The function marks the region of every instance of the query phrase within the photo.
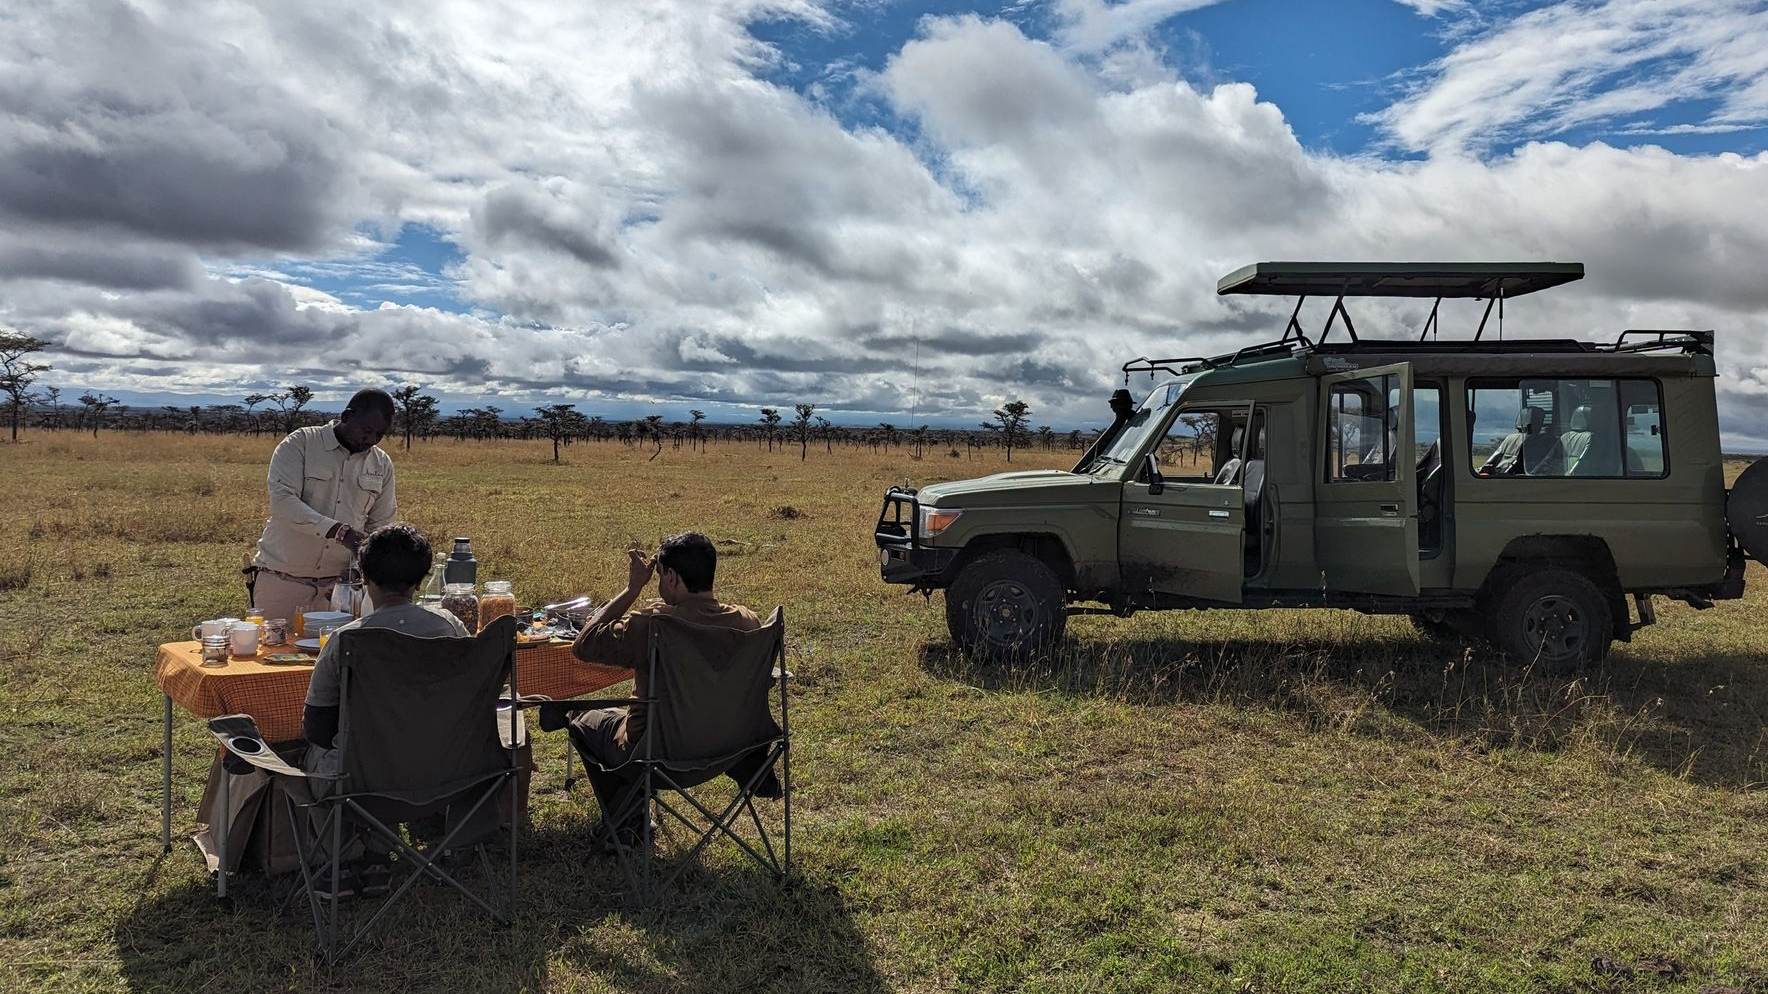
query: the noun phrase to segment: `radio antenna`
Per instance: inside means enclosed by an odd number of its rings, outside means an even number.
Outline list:
[[[918,364],[919,340],[917,334],[914,344],[913,379],[911,398],[911,414],[908,427],[913,431],[918,409]]]

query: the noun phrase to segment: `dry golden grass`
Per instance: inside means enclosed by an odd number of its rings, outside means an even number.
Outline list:
[[[1768,636],[1760,626],[1766,578],[1752,565],[1750,597],[1700,614],[1674,604],[1600,673],[1565,681],[1511,671],[1478,653],[1420,641],[1402,621],[1335,612],[1204,612],[1075,619],[1060,658],[1012,670],[977,667],[948,649],[939,606],[879,582],[870,535],[882,487],[1007,469],[998,461],[882,453],[713,446],[708,452],[578,444],[554,467],[549,443],[427,443],[395,455],[403,513],[434,538],[473,535],[483,575],[509,576],[525,600],[618,586],[625,547],[693,526],[720,541],[722,595],[758,607],[785,605],[791,637],[803,884],[788,895],[723,856],[657,911],[629,908],[616,870],[588,853],[584,794],[560,792],[557,739],[540,742],[519,928],[495,933],[447,893],[431,893],[332,978],[312,967],[308,924],[270,914],[263,884],[244,878],[234,908],[218,908],[188,842],[159,856],[159,696],[148,675],[154,644],[242,603],[237,570],[264,517],[263,472],[273,438],[36,435],[0,458],[0,745],[12,759],[0,771],[0,990],[1235,990],[1688,990],[1768,984],[1768,738]],[[187,835],[211,742],[187,715],[175,734],[176,830]],[[1023,450],[1013,468],[1066,464],[1072,454]],[[1649,973],[1653,954],[1682,969],[1674,978]],[[1598,956],[1632,975],[1592,970]]]

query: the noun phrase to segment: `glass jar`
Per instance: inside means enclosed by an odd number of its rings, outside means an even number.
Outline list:
[[[485,627],[497,618],[508,615],[512,616],[516,613],[517,603],[513,593],[511,580],[491,580],[486,582],[484,592],[479,601],[479,612],[480,628]]]
[[[480,604],[472,583],[447,583],[445,587],[440,607],[455,616],[465,627],[468,633],[477,633]]]

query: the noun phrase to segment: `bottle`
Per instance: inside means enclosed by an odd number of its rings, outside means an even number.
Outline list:
[[[476,583],[476,559],[474,558],[469,537],[455,537],[454,548],[447,561],[444,581],[448,584],[465,583],[470,585]]]
[[[509,615],[515,615],[517,607],[516,599],[513,593],[511,580],[489,580],[485,585],[485,590],[479,601],[479,616],[481,629],[499,617]]]
[[[418,598],[418,603],[423,606],[439,610],[444,593],[446,564],[447,560],[445,556],[437,555],[424,587]]]
[[[441,605],[442,609],[454,615],[464,626],[469,633],[477,633],[479,626],[479,599],[474,592],[473,583],[462,583],[447,583]]]

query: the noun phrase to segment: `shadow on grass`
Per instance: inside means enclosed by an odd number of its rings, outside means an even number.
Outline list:
[[[115,929],[123,974],[132,990],[390,990],[527,991],[571,986],[629,991],[838,990],[866,993],[884,990],[848,908],[834,886],[811,879],[782,890],[767,873],[734,858],[691,870],[648,908],[627,900],[625,875],[606,857],[592,856],[582,830],[530,832],[522,841],[517,922],[501,929],[452,889],[420,881],[346,960],[328,972],[316,962],[313,920],[303,899],[281,916],[273,911],[290,881],[241,874],[230,908],[217,903],[210,887],[189,883],[167,889],[154,886],[162,860],[148,875],[141,898]],[[352,903],[360,922],[378,905],[371,899]]]
[[[1681,656],[1673,662],[1619,650],[1599,669],[1576,676],[1554,676],[1511,665],[1487,649],[1418,639],[1373,639],[1353,646],[1335,640],[1201,640],[1136,638],[1072,640],[1049,659],[1015,665],[990,664],[966,657],[945,641],[922,644],[920,666],[934,675],[995,691],[1029,690],[1101,697],[1133,704],[1215,703],[1272,707],[1301,717],[1311,727],[1378,736],[1422,735],[1483,748],[1523,748],[1547,751],[1581,749],[1615,762],[1631,757],[1698,783],[1730,789],[1760,788],[1768,779],[1768,666],[1746,655]]]

